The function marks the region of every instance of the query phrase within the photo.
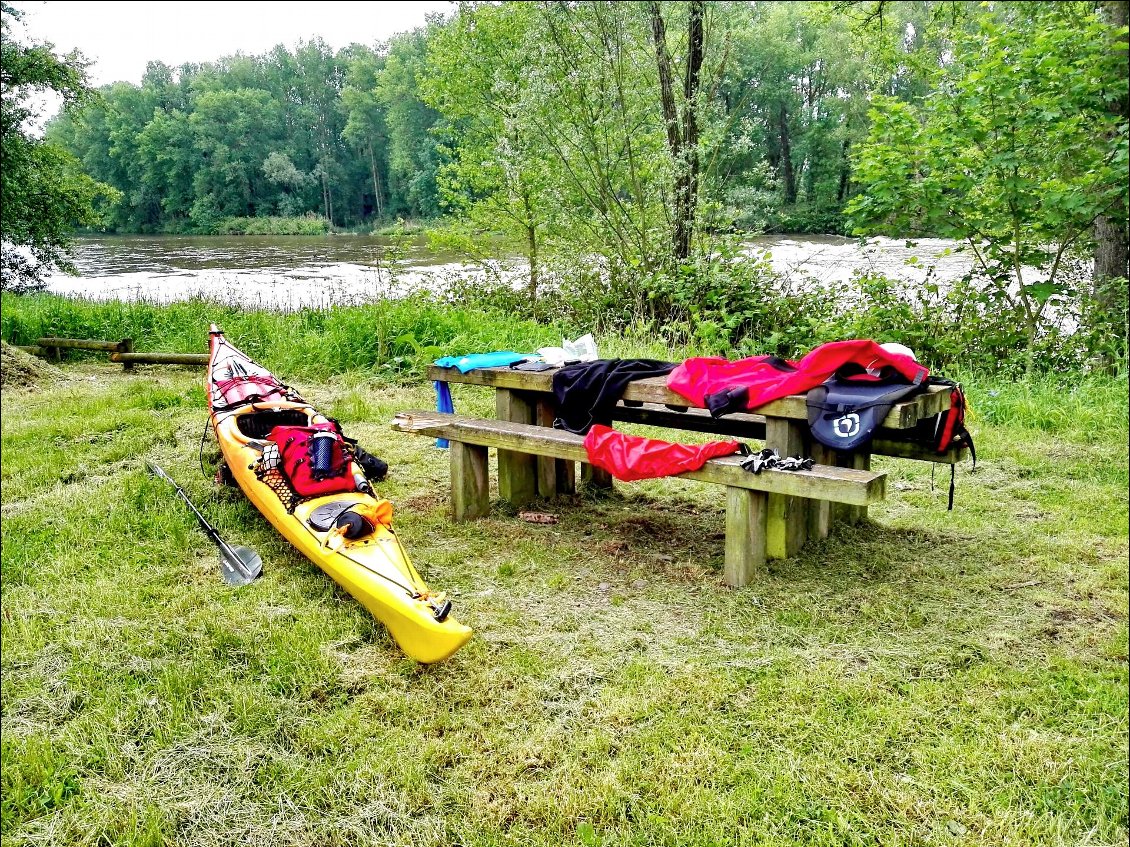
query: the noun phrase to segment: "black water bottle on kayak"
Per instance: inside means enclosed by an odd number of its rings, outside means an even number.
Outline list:
[[[309,442],[310,468],[313,479],[321,479],[330,475],[333,470],[333,447],[337,437],[333,432],[319,432],[312,435]]]

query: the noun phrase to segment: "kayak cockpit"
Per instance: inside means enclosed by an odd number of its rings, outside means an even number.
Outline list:
[[[237,414],[236,425],[239,432],[250,439],[266,439],[274,428],[278,426],[308,426],[313,412],[312,408],[287,408],[283,409],[271,408],[257,410],[252,408],[245,412]]]

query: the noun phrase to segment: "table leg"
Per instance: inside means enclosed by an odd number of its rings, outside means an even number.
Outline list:
[[[607,471],[587,463],[581,463],[581,472],[582,480],[587,487],[602,489],[613,489],[613,476]]]
[[[742,587],[749,583],[759,570],[763,569],[766,561],[766,536],[767,494],[735,487],[727,487],[724,577],[726,584],[736,587]]]
[[[815,540],[823,539],[828,536],[832,520],[834,504],[828,501],[810,500],[808,506],[809,510],[808,519],[808,538]],[[813,439],[810,439],[809,454],[816,464],[829,465],[836,465],[836,452]]]
[[[807,539],[808,531],[808,501],[804,498],[769,493],[766,528],[767,554],[768,558],[787,558],[797,554]],[[807,422],[781,418],[769,418],[766,423],[766,447],[776,449],[781,456],[804,455],[808,439]]]
[[[459,522],[484,516],[489,513],[488,448],[453,441],[450,445],[451,477],[451,498],[454,521]]]
[[[524,506],[536,499],[538,492],[538,456],[498,449],[498,478],[499,496],[516,507]],[[535,421],[535,402],[524,392],[496,389],[496,417],[500,420],[532,425]]]
[[[575,462],[550,457],[538,456],[537,461],[537,487],[538,495],[543,498],[553,498],[559,495],[575,494]],[[555,416],[555,407],[551,401],[539,398],[536,402],[536,419],[539,426],[552,427]]]
[[[837,504],[833,514],[833,520],[855,525],[868,519],[868,506],[853,506],[845,504]],[[835,464],[841,467],[847,467],[862,470],[871,470],[871,455],[869,451],[857,451],[849,453],[837,452]]]

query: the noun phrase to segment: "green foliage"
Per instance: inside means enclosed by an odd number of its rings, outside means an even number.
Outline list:
[[[385,109],[384,122],[389,131],[388,154],[390,186],[403,200],[401,209],[393,209],[394,213],[427,218],[436,217],[441,213],[435,175],[441,154],[431,131],[439,115],[421,98],[420,83],[425,73],[428,30],[418,30],[401,36],[392,41],[381,73],[376,82],[376,98]]]
[[[314,214],[310,214],[302,217],[231,217],[218,220],[207,234],[234,235],[324,235],[330,231],[329,221]]]
[[[75,54],[60,60],[50,44],[21,45],[12,31],[12,23],[19,20],[20,13],[5,3],[0,8],[0,154],[3,164],[3,178],[0,182],[0,251],[0,288],[19,291],[42,287],[44,272],[54,267],[72,269],[66,254],[73,228],[98,222],[97,203],[115,198],[115,191],[82,173],[75,158],[61,148],[33,137],[26,124],[36,118],[33,99],[49,90],[62,97],[65,104],[71,107],[88,95],[82,57]]]
[[[1073,4],[1032,3],[977,17],[970,32],[957,32],[952,59],[937,71],[934,89],[920,107],[888,97],[876,98],[869,140],[857,150],[855,178],[865,187],[848,208],[856,233],[936,234],[965,241],[976,258],[977,300],[1022,330],[1031,356],[1056,304],[1075,292],[1065,271],[1074,246],[1084,240],[1095,218],[1127,195],[1127,124],[1106,109],[1112,81],[1118,79],[1120,58],[1108,48],[1110,29],[1095,12]]]

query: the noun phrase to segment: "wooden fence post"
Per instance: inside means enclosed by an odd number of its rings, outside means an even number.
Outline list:
[[[134,343],[132,338],[126,338],[119,342],[117,352],[122,353],[134,353]],[[123,371],[129,371],[133,369],[133,362],[127,359],[123,361]]]

